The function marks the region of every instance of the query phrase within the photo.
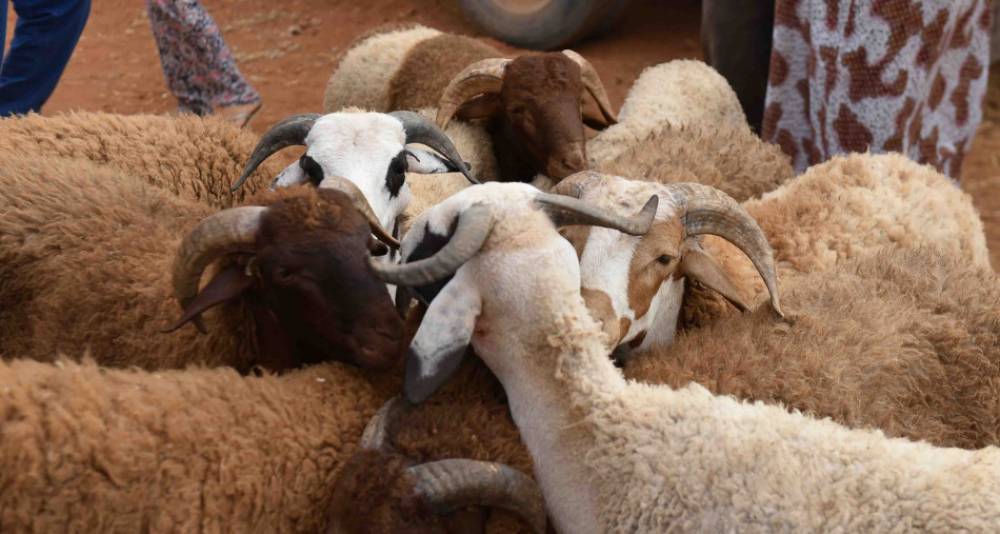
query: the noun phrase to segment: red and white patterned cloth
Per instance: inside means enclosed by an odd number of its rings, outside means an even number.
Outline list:
[[[990,38],[990,11],[987,0],[776,0],[773,46],[762,134],[763,139],[779,144],[790,157],[799,172],[840,152],[902,152],[918,162],[930,164],[957,180],[962,162],[982,117],[982,104],[988,77]]]

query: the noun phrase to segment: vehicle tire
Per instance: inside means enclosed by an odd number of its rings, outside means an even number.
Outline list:
[[[629,0],[460,0],[460,5],[468,17],[494,37],[519,47],[546,50],[565,47],[590,35],[597,30],[607,30],[615,18],[621,14]]]

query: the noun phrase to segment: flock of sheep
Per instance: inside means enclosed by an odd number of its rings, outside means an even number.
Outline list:
[[[324,113],[289,116],[258,139],[221,122],[191,118],[77,113],[48,118],[33,115],[0,122],[0,531],[546,532],[781,531],[996,531],[1000,514],[1000,281],[990,266],[982,225],[970,199],[945,176],[898,155],[857,154],[835,158],[795,177],[787,157],[752,134],[730,87],[700,61],[674,61],[644,70],[616,113],[593,67],[573,50],[505,59],[499,51],[470,38],[410,25],[362,36],[340,59],[325,90]],[[283,170],[268,157],[291,144],[305,146],[304,155]]]

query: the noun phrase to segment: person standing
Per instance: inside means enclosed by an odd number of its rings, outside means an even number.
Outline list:
[[[261,96],[242,75],[215,22],[198,0],[147,0],[147,10],[153,34],[160,54],[161,64],[169,89],[178,100],[179,110],[202,116],[216,113],[243,128],[261,107]]]
[[[53,92],[77,44],[90,13],[91,0],[13,0],[13,7],[18,17],[9,52],[4,58],[3,49],[5,35],[8,4],[7,0],[0,0],[0,95],[0,117],[31,112],[38,112]]]

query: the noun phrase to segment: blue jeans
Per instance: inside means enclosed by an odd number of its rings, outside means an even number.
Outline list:
[[[85,26],[90,10],[91,0],[12,0],[18,17],[13,38],[7,58],[3,57],[2,45],[5,36],[7,7],[7,0],[0,0],[0,61],[0,117],[32,111],[38,112],[54,90]]]

